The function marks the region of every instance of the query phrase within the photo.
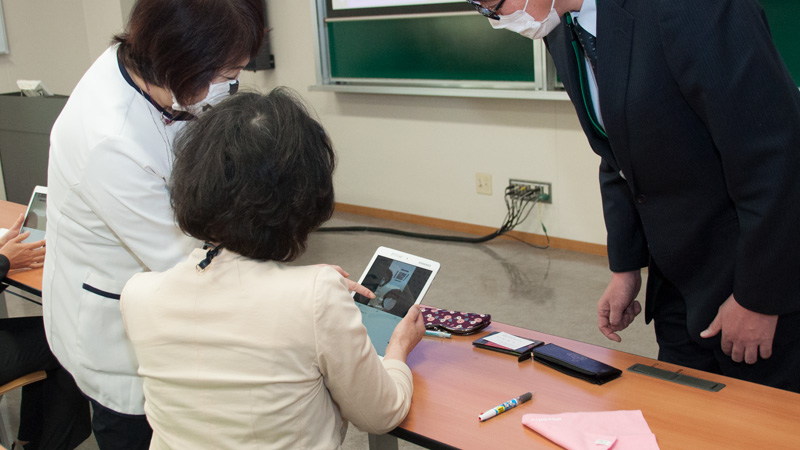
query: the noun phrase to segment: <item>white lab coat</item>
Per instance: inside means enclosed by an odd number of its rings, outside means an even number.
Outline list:
[[[185,258],[200,243],[185,235],[176,227],[168,196],[168,182],[173,159],[172,148],[176,133],[184,126],[181,122],[165,125],[158,110],[124,79],[119,68],[114,45],[101,55],[79,82],[52,129],[48,171],[47,246],[43,282],[43,313],[47,336],[51,349],[85,394],[108,408],[127,414],[144,414],[142,381],[137,375],[137,361],[123,326],[118,299],[124,285],[133,274],[148,271],[164,271]]]

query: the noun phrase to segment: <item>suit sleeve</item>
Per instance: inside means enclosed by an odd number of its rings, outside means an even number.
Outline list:
[[[0,253],[0,279],[4,279],[7,275],[10,269],[10,262],[8,258],[4,255]]]
[[[615,272],[625,272],[637,270],[648,265],[649,257],[649,252],[640,217],[633,202],[631,191],[626,182],[619,174],[619,170],[613,167],[606,161],[602,159],[600,167],[600,185],[604,216],[607,232],[607,245],[610,271]]]
[[[780,314],[800,311],[800,283],[798,258],[800,247],[796,234],[800,227],[800,150],[800,94],[772,40],[764,12],[754,0],[699,0],[688,2],[661,0],[655,4],[655,15],[669,67],[685,98],[709,132],[721,159],[726,187],[737,214],[739,227],[734,276],[734,297],[746,308],[764,314]]]
[[[386,433],[400,424],[409,411],[413,389],[412,375],[408,366],[400,361],[379,359],[368,337],[361,320],[361,314],[348,291],[343,278],[331,268],[322,268],[317,277],[315,291],[315,309],[314,314],[317,356],[326,385],[344,418],[363,431],[378,434]]]
[[[609,267],[612,272],[625,272],[637,270],[648,265],[649,260],[649,252],[642,225],[638,212],[634,204],[630,188],[620,174],[616,163],[601,159],[599,177],[604,217],[607,233],[607,244]],[[597,154],[612,154],[609,144],[596,136],[586,116],[577,80],[577,74],[569,76],[570,71],[577,71],[576,61],[570,45],[569,33],[564,18],[562,24],[547,36],[544,41],[562,78],[565,88],[570,97],[578,115],[578,119],[592,147]]]

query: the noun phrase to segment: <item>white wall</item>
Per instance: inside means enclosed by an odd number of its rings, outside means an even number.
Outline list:
[[[16,79],[40,79],[53,92],[59,94],[69,94],[88,66],[106,47],[112,35],[122,29],[122,19],[119,3],[105,0],[2,0],[10,53],[6,55],[0,55],[0,92],[16,91]]]
[[[310,0],[267,0],[272,50],[277,64],[274,70],[242,74],[242,85],[265,91],[282,84],[294,88],[310,103],[331,135],[339,158],[336,180],[337,198],[340,202],[492,227],[500,226],[506,212],[502,192],[509,178],[553,182],[553,204],[544,206],[542,216],[551,236],[592,243],[606,244],[597,177],[599,158],[591,152],[570,103],[562,101],[507,100],[335,93],[308,90],[316,82],[314,54],[314,30]],[[68,93],[94,58],[102,51],[130,6],[130,1],[74,0],[49,1],[3,0],[12,55],[0,58],[0,89],[13,91],[15,78],[41,78],[56,93]],[[493,196],[475,194],[475,172],[490,173],[493,177]],[[519,229],[523,231],[542,233],[533,214]],[[30,27],[46,4],[55,13],[44,15],[48,22]],[[32,39],[23,45],[20,39]]]
[[[107,46],[112,36],[123,28],[123,20],[119,2],[104,0],[2,0],[9,54],[0,55],[0,93],[17,91],[16,79],[34,79],[41,80],[52,93],[68,95],[91,63]],[[0,176],[0,198],[6,199],[4,187]]]

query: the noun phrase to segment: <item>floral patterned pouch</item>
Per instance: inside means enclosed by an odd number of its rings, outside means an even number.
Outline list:
[[[491,314],[481,314],[448,310],[419,305],[424,319],[426,329],[445,331],[453,334],[462,335],[469,335],[477,332],[487,327],[491,322]]]

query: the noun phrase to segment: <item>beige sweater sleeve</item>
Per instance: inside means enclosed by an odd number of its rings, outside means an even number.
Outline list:
[[[331,268],[320,269],[315,284],[314,321],[318,363],[326,385],[344,418],[363,431],[378,434],[383,434],[395,428],[406,416],[410,407],[413,390],[412,373],[406,364],[396,360],[380,361],[361,322],[361,314],[348,291],[343,278]]]

